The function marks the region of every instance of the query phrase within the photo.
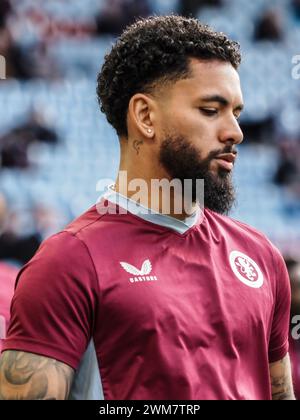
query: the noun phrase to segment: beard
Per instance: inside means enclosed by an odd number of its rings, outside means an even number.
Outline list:
[[[199,198],[196,181],[201,179],[204,180],[204,207],[220,214],[228,214],[235,202],[235,190],[233,184],[231,172],[219,167],[217,174],[210,170],[211,161],[221,154],[234,152],[232,146],[227,146],[222,150],[217,150],[211,151],[207,157],[203,159],[199,156],[199,152],[185,137],[179,136],[177,137],[168,137],[162,143],[159,155],[159,161],[172,179],[179,179],[184,187],[184,180],[191,180],[192,189],[191,194],[193,203],[197,202]]]

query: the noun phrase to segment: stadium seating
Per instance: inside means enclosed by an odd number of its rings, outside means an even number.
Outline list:
[[[31,146],[30,157],[33,167],[25,171],[2,169],[0,179],[0,189],[8,199],[11,207],[26,214],[26,210],[40,202],[51,204],[63,212],[66,220],[74,218],[97,200],[96,184],[100,178],[115,178],[119,160],[119,152],[117,136],[99,111],[95,92],[97,72],[102,64],[104,55],[109,49],[113,40],[109,38],[76,40],[59,40],[50,50],[65,73],[65,79],[52,83],[38,80],[22,83],[13,79],[0,84],[0,102],[5,105],[5,112],[1,113],[0,135],[4,133],[21,121],[32,107],[43,109],[62,138],[61,142],[56,146],[42,144]],[[282,8],[287,33],[285,42],[277,44],[252,42],[254,22],[260,11],[267,6],[267,0],[227,0],[225,8],[218,12],[213,9],[206,9],[199,14],[200,19],[227,33],[240,41],[244,55],[244,63],[240,69],[246,106],[243,121],[258,121],[269,115],[276,115],[282,131],[296,134],[300,132],[299,83],[291,78],[291,57],[296,54],[295,45],[300,45],[300,29],[287,12],[288,1],[283,0],[271,2]],[[287,211],[290,200],[283,191],[272,183],[278,157],[276,148],[269,145],[248,145],[245,138],[245,144],[240,147],[240,158],[237,163],[236,182],[239,193],[238,207],[232,212],[233,217],[251,224],[263,231],[283,250],[300,243],[299,221]],[[95,0],[64,2],[58,1],[42,2],[45,10],[59,17],[90,19],[99,9],[99,1]],[[155,0],[153,6],[156,13],[169,13],[176,5],[178,1]],[[21,2],[23,8],[31,4],[29,0]],[[29,219],[25,224],[29,231],[32,224]]]

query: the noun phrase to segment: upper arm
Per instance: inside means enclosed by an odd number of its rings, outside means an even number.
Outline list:
[[[0,400],[62,400],[68,397],[74,374],[73,369],[67,365],[56,360],[38,355],[17,351],[5,351],[0,358]]]
[[[288,353],[284,358],[276,362],[269,364],[270,377],[272,389],[272,400],[295,400],[293,389],[291,369],[290,360]]]
[[[76,370],[92,336],[98,303],[98,284],[95,269],[87,248],[81,240],[67,232],[62,232],[45,241],[35,256],[19,273],[17,285],[11,306],[11,318],[6,340],[3,343],[3,351],[14,350],[42,355],[53,359],[59,360]]]

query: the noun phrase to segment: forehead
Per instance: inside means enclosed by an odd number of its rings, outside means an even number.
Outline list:
[[[186,97],[192,100],[212,95],[218,95],[222,96],[234,104],[239,104],[243,102],[239,76],[238,73],[230,63],[217,60],[205,60],[191,59],[189,64],[190,70],[190,74],[188,78],[180,80],[173,84],[171,88],[172,95]]]

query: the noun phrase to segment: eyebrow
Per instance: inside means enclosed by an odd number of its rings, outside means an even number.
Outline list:
[[[224,97],[219,95],[213,95],[211,96],[207,96],[200,99],[202,100],[200,101],[209,103],[212,102],[216,102],[220,104],[225,107],[229,105],[229,101]],[[244,108],[244,104],[240,104],[234,108],[234,111],[242,111]]]

